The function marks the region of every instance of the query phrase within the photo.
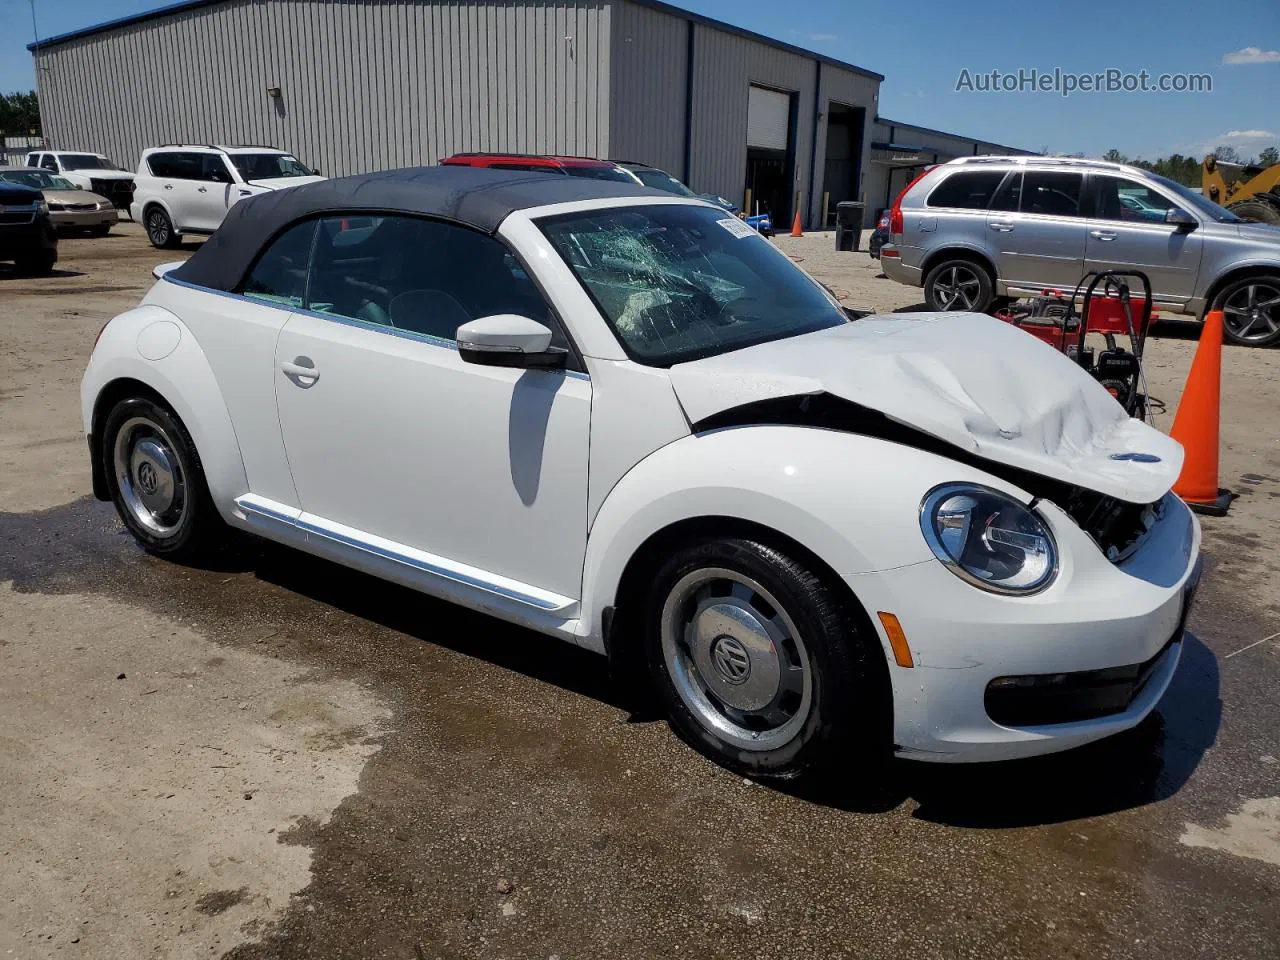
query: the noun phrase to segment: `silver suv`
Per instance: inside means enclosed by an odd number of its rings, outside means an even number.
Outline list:
[[[1087,271],[1140,269],[1150,277],[1158,306],[1202,317],[1208,305],[1224,311],[1224,335],[1233,343],[1261,346],[1280,342],[1280,227],[1246,221],[1184,186],[1135,167],[1098,161],[1033,157],[970,157],[933,167],[908,187],[890,210],[890,240],[880,251],[884,274],[901,283],[923,287],[929,309],[988,311],[999,298],[1039,294],[1044,288],[1072,289]]]

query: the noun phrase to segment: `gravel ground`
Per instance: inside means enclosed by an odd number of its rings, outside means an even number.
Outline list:
[[[595,656],[303,556],[263,545],[212,571],[179,567],[145,557],[124,534],[110,506],[92,500],[78,409],[78,379],[100,324],[137,301],[160,254],[127,222],[106,239],[64,241],[59,276],[31,281],[0,272],[0,769],[6,792],[0,811],[0,957],[428,958],[779,957],[1276,958],[1280,953],[1280,654],[1280,624],[1280,436],[1274,428],[1279,352],[1225,349],[1222,482],[1241,494],[1228,518],[1204,521],[1209,564],[1183,661],[1170,692],[1144,728],[1105,744],[1038,761],[955,769],[898,763],[876,775],[860,767],[789,793],[750,784],[700,759],[660,724],[626,713]],[[854,307],[887,311],[913,307],[920,292],[891,283],[864,253],[835,253],[830,233],[777,242]],[[1152,391],[1173,413],[1195,345],[1193,325],[1163,325],[1149,352]]]

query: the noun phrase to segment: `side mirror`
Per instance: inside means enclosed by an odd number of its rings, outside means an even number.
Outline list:
[[[1167,211],[1164,219],[1166,223],[1177,227],[1179,232],[1188,232],[1195,229],[1198,225],[1198,221],[1183,209],[1177,207],[1173,207]]]
[[[83,190],[84,189],[83,185],[79,184],[75,184],[75,189],[79,190]]]
[[[552,332],[544,325],[527,317],[511,314],[501,314],[475,319],[459,326],[456,333],[456,341],[460,356],[464,361],[482,365],[527,368],[564,368],[568,351],[551,346]]]

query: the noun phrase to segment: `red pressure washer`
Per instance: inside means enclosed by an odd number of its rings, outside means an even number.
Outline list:
[[[1154,315],[1150,281],[1144,273],[1136,271],[1092,271],[1083,277],[1069,297],[1055,289],[1048,289],[1021,309],[1008,308],[995,312],[995,317],[1020,328],[1074,359],[1112,394],[1131,417],[1146,419],[1148,408],[1147,388],[1141,364],[1145,340]],[[1128,278],[1141,281],[1145,293],[1140,322],[1134,322]],[[1106,348],[1097,353],[1085,343],[1090,332],[1105,337]],[[1129,339],[1129,350],[1117,345],[1116,336],[1126,334]],[[1082,286],[1084,290],[1080,313],[1075,313],[1075,302],[1081,299]],[[1095,297],[1095,289],[1102,284],[1102,295]]]

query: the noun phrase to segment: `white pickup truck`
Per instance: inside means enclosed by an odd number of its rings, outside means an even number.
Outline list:
[[[100,154],[83,151],[63,151],[45,150],[29,152],[26,156],[25,166],[41,168],[64,177],[77,186],[109,199],[115,208],[128,211],[132,202],[135,185],[133,174],[120,168],[111,160]]]

